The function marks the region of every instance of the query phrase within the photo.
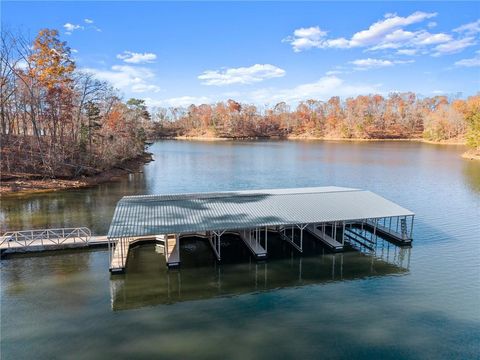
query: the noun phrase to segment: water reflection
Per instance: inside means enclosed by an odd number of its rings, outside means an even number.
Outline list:
[[[465,160],[464,162],[463,173],[465,179],[465,183],[474,191],[478,193],[480,193],[480,165],[478,161],[470,160]]]
[[[90,188],[68,190],[27,195],[14,195],[2,197],[0,205],[0,231],[27,229],[70,227],[84,226],[88,227],[96,234],[102,235],[106,233],[117,202],[122,196],[143,194],[146,186],[144,173],[138,173],[126,176],[112,183],[104,184]]]
[[[259,264],[242,252],[237,259],[230,258],[230,263],[218,265],[209,254],[208,246],[201,241],[193,239],[182,243],[181,256],[186,258],[180,270],[166,270],[164,256],[155,251],[155,244],[142,245],[132,249],[130,256],[126,274],[112,277],[110,282],[112,310],[121,310],[188,301],[253,293],[283,288],[325,284],[330,282],[351,280],[390,275],[402,275],[408,273],[411,248],[401,248],[380,240],[374,252],[361,252],[353,250],[336,254],[326,253],[324,249],[310,250],[310,254],[299,256],[285,242],[275,244],[276,251],[272,251],[269,261]],[[198,252],[196,257],[201,265],[189,263],[188,252],[193,250]],[[228,254],[228,244],[223,252]],[[250,259],[241,261],[245,255]],[[230,252],[239,250],[230,248]]]

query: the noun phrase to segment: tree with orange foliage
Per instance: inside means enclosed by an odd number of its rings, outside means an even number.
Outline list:
[[[30,42],[17,34],[2,31],[1,38],[2,48],[0,52],[0,140],[2,160],[0,174],[23,173],[53,177],[73,177],[83,174],[92,174],[142,154],[144,150],[144,142],[151,120],[144,100],[134,99],[126,105],[106,83],[96,80],[93,75],[76,71],[67,43],[60,41],[57,30],[44,29],[40,31],[34,41]]]
[[[67,126],[71,126],[69,130],[73,130],[72,118],[73,102],[73,73],[75,69],[75,64],[71,57],[70,49],[65,42],[60,41],[58,37],[58,31],[50,29],[42,29],[33,42],[32,52],[28,58],[30,65],[28,71],[28,75],[39,83],[39,91],[45,91],[46,108],[43,118],[45,126],[47,127],[54,142],[56,141],[58,132],[60,132],[60,137],[63,141]]]
[[[39,32],[32,45],[33,51],[28,58],[31,65],[29,69],[29,75],[35,78],[48,89],[60,87],[70,84],[73,81],[72,74],[75,69],[75,64],[71,57],[70,49],[65,42],[60,41],[58,37],[58,30],[44,29]]]

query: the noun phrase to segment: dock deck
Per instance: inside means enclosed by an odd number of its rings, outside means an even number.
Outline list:
[[[179,237],[174,234],[170,234],[162,237],[167,240],[166,241],[165,249],[166,261],[168,267],[172,267],[177,266],[180,264],[180,252],[179,247],[180,249]]]
[[[110,271],[113,273],[119,273],[124,272],[127,262],[130,249],[133,246],[143,242],[157,242],[164,246],[164,252],[167,266],[170,267],[178,266],[180,264],[179,245],[178,237],[174,234],[168,234],[170,235],[142,236],[127,238],[121,238],[116,242],[111,254],[110,267]]]
[[[75,248],[93,247],[102,246],[108,246],[108,241],[107,236],[92,236],[88,228],[81,227],[79,228],[43,229],[16,231],[6,232],[0,239],[0,252],[3,254],[8,254],[28,252],[37,252]]]
[[[259,232],[252,230],[243,230],[239,232],[240,239],[241,238],[250,250],[254,256],[258,259],[265,258],[267,257],[267,250],[260,244],[259,237]],[[266,239],[265,242],[266,245]]]
[[[318,225],[314,224],[307,226],[306,229],[309,233],[326,245],[332,250],[335,251],[342,251],[344,246],[344,245],[336,240],[335,239],[324,232],[319,230]]]
[[[412,242],[411,231],[409,235],[405,230],[405,234],[400,233],[388,227],[382,225],[378,223],[376,224],[371,221],[367,221],[363,224],[371,230],[376,227],[376,233],[381,236],[388,240],[392,240],[397,243],[401,245],[411,245]]]

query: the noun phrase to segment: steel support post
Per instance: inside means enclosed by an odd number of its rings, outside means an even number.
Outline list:
[[[413,229],[414,219],[414,215],[412,215],[411,218],[411,222],[410,235],[410,239],[413,239]]]
[[[296,225],[300,230],[300,248],[303,252],[303,231],[308,225],[309,224],[300,225],[296,224]],[[293,237],[292,240],[293,242]]]
[[[222,259],[221,258],[221,237],[225,232],[227,230],[223,230],[219,232],[215,231],[212,231],[215,236],[215,240],[214,247],[218,260]]]
[[[265,250],[267,253],[268,241],[268,231],[266,226],[265,228]]]

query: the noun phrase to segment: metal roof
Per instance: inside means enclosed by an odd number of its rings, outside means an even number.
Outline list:
[[[107,237],[111,238],[156,235],[174,233],[190,233],[214,230],[256,228],[257,227],[327,222],[414,215],[412,212],[370,191],[339,187],[316,187],[308,188],[235,191],[208,193],[125,196],[117,204]]]

